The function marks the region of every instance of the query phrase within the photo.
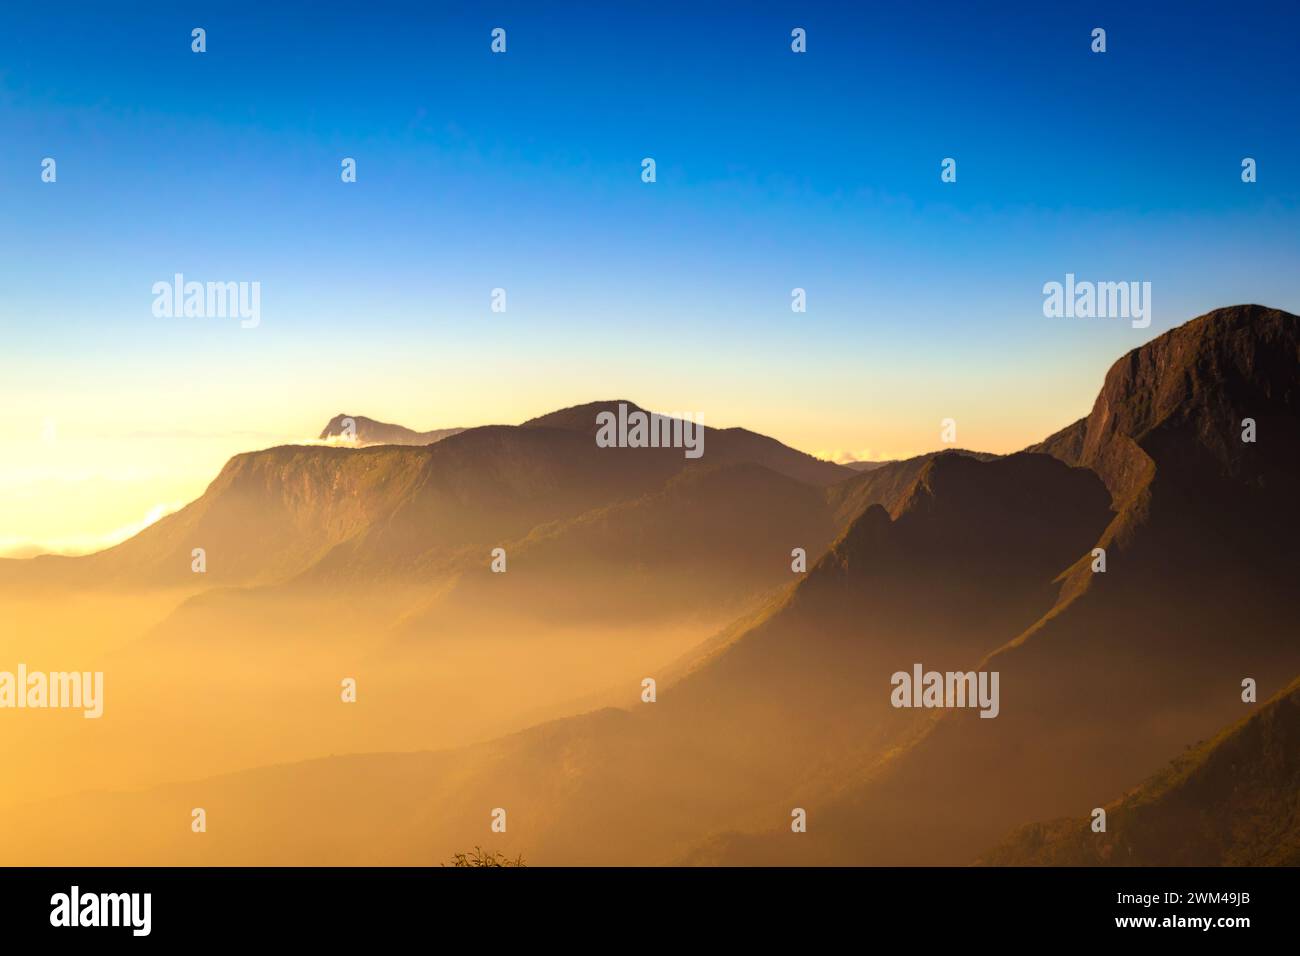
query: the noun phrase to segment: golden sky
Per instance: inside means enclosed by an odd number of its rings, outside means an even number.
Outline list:
[[[20,426],[10,431],[0,467],[0,554],[28,553],[33,547],[59,551],[93,551],[129,536],[152,520],[197,498],[233,454],[274,445],[314,440],[330,417],[341,412],[395,422],[417,429],[519,422],[558,408],[593,400],[621,398],[664,411],[700,412],[709,426],[744,426],[803,450],[833,460],[902,458],[938,447],[941,418],[957,418],[959,446],[1006,453],[1038,440],[1088,411],[1100,370],[1051,383],[1042,371],[983,382],[980,373],[949,366],[942,381],[922,382],[880,366],[863,375],[791,373],[781,382],[738,365],[711,376],[626,363],[604,373],[575,361],[570,368],[506,361],[487,385],[473,370],[396,358],[366,371],[317,362],[296,371],[293,388],[252,386],[254,376],[277,379],[272,369],[248,369],[245,381],[228,381],[221,368],[178,374],[137,369],[127,376],[88,372],[75,388],[39,388],[34,376],[26,389],[0,395]],[[1014,396],[1037,390],[1047,398],[1027,404]]]

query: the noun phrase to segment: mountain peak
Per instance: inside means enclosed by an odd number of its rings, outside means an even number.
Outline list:
[[[820,486],[828,486],[856,475],[852,469],[823,460],[785,445],[776,439],[742,428],[717,428],[702,423],[704,435],[703,456],[704,462],[752,462],[805,483]],[[653,412],[625,399],[591,402],[562,409],[524,422],[523,428],[555,428],[595,437],[598,430],[597,416],[604,412],[618,414],[619,405],[625,405],[628,414],[639,411],[649,414]],[[691,414],[684,412],[659,412],[670,417]]]
[[[1088,466],[1098,472],[1118,503],[1127,500],[1149,483],[1157,467],[1167,466],[1170,473],[1222,478],[1257,485],[1293,470],[1300,438],[1300,394],[1293,385],[1300,376],[1300,319],[1290,313],[1253,304],[1219,308],[1192,320],[1127,353],[1111,366],[1090,415],[1027,450],[1047,452],[1072,464]],[[1245,419],[1255,420],[1257,441],[1250,444],[1241,440]]]
[[[598,430],[596,421],[599,414],[607,411],[616,414],[620,405],[625,405],[629,413],[636,411],[646,411],[635,403],[625,399],[615,399],[589,402],[557,410],[525,421],[521,427],[536,428],[553,428],[574,431],[594,436]]]

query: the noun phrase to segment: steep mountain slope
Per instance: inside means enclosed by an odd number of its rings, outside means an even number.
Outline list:
[[[1292,440],[1300,429],[1295,413],[1300,399],[1296,377],[1296,317],[1279,310],[1252,305],[1220,309],[1191,321],[1128,353],[1112,366],[1090,415],[1046,440],[1037,449],[1098,472],[1119,502],[1138,494],[1152,464],[1165,466],[1169,478],[1186,481],[1228,480],[1242,486],[1263,488],[1293,478],[1300,451]],[[1255,418],[1260,438],[1254,446],[1241,440],[1242,418]]]
[[[874,504],[858,517],[779,607],[715,658],[673,687],[673,707],[662,716],[666,733],[699,735],[705,727],[731,750],[786,777],[791,789],[819,764],[825,773],[839,761],[885,745],[916,722],[918,715],[889,708],[889,676],[918,662],[942,669],[964,669],[1047,610],[1057,595],[1053,577],[1101,529],[1109,518],[1105,492],[1091,473],[1062,466],[1046,456],[1018,455],[986,462],[951,452],[929,460],[891,514]]]
[[[1188,751],[1132,792],[1106,806],[1106,832],[1094,833],[1090,817],[1063,819],[1021,827],[980,861],[988,865],[1251,866],[1300,866],[1300,679],[1217,737]]]
[[[1024,820],[1079,812],[1140,781],[1149,769],[1194,740],[1211,735],[1239,714],[1239,680],[1253,676],[1264,693],[1289,683],[1300,669],[1300,652],[1292,632],[1300,525],[1293,496],[1300,436],[1300,336],[1295,316],[1251,306],[1210,312],[1117,361],[1088,420],[1045,443],[1063,459],[1095,468],[1112,493],[1117,515],[1096,543],[1106,549],[1106,572],[1094,573],[1087,548],[1063,577],[1061,597],[1051,611],[980,665],[999,672],[1005,701],[999,719],[984,722],[952,711],[933,721],[907,745],[873,759],[822,801],[820,831],[793,845],[777,836],[730,838],[712,846],[710,858],[731,861],[965,862]],[[1250,416],[1258,422],[1260,441],[1243,443],[1241,420]]]
[[[359,446],[379,444],[402,445],[424,445],[431,444],[466,430],[460,427],[437,429],[421,432],[399,425],[382,422],[363,416],[352,416],[341,413],[332,418],[318,436],[320,440],[349,437]]]
[[[286,579],[317,561],[335,546],[389,516],[418,486],[428,453],[421,449],[381,447],[361,450],[323,447],[284,446],[232,457],[200,498],[121,544],[96,554],[69,558],[41,558],[8,566],[0,583],[88,587],[185,587],[200,581],[205,585],[256,583]],[[193,549],[205,551],[207,570],[202,578],[192,570]]]

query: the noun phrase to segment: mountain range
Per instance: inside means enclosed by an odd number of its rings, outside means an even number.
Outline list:
[[[276,448],[232,458],[200,499],[115,548],[87,557],[0,562],[0,589],[23,593],[176,591],[177,605],[110,658],[139,710],[122,728],[122,748],[153,722],[172,720],[196,741],[248,735],[218,768],[160,738],[181,771],[145,785],[12,805],[0,826],[7,863],[431,863],[485,838],[538,864],[857,864],[1295,862],[1295,577],[1300,568],[1300,318],[1254,305],[1216,309],[1128,353],[1111,366],[1090,414],[1021,453],[999,456],[952,449],[862,469],[826,463],[743,428],[707,429],[700,462],[671,449],[597,448],[595,419],[619,400],[572,407],[513,426],[484,426],[418,442]],[[996,720],[969,710],[891,707],[891,675],[918,665],[941,671],[997,671],[1003,696]],[[368,700],[348,719],[328,688],[348,668],[369,668]],[[220,683],[248,653],[272,676],[241,690]],[[186,826],[195,805],[222,824],[200,843]],[[1111,806],[1109,833],[1087,830],[1087,813]],[[148,696],[159,673],[177,685],[165,704]],[[508,832],[489,835],[490,811],[509,810]],[[190,566],[195,546],[208,557],[200,587]],[[183,701],[220,701],[210,715],[190,714]],[[1242,700],[1246,677],[1270,704]],[[493,548],[508,555],[508,573],[491,570]],[[807,812],[807,833],[790,829],[794,810]],[[273,677],[299,672],[301,688]]]

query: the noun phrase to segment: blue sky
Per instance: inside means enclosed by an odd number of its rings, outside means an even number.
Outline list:
[[[805,449],[910,454],[933,446],[940,414],[970,422],[962,444],[1012,451],[1086,412],[1109,362],[1147,339],[1215,306],[1253,300],[1300,312],[1296,4],[419,3],[374,4],[71,4],[0,11],[0,373],[0,397],[35,421],[57,416],[66,435],[113,440],[142,431],[306,434],[343,409],[424,427],[520,419],[565,404],[616,395],[768,432]],[[150,287],[179,271],[192,279],[261,281],[262,327],[154,318]],[[1153,282],[1154,323],[1144,331],[1119,321],[1044,319],[1041,286],[1064,276]],[[488,312],[491,288],[507,288],[509,313]],[[341,157],[357,159],[358,183],[339,182]],[[790,289],[807,288],[808,313],[790,313]],[[42,157],[58,159],[58,183],[40,182]],[[507,29],[508,53],[490,53],[490,30]],[[791,53],[790,30],[807,29],[808,53]],[[1241,183],[1240,161],[1257,159],[1259,182]],[[207,53],[190,52],[192,27],[207,29]],[[940,182],[942,158],[957,159],[957,183]],[[1090,31],[1107,29],[1107,53],[1090,52]],[[644,156],[657,159],[658,182],[640,182]]]

